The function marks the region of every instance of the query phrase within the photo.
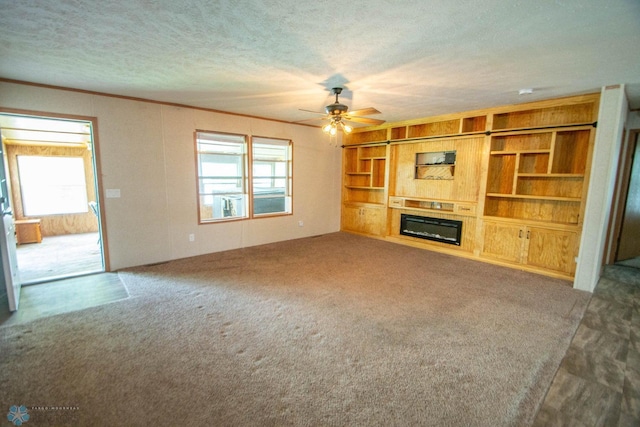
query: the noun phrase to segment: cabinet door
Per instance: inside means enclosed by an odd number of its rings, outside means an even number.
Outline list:
[[[485,221],[483,232],[484,237],[483,242],[482,256],[500,259],[500,260],[519,263],[521,260],[521,255],[524,241],[523,236],[524,232],[523,227],[514,224]]]
[[[575,261],[577,237],[577,233],[573,231],[548,229],[535,227],[528,227],[526,237],[528,244],[524,261],[527,265],[539,267],[571,275],[575,272]]]
[[[362,208],[361,226],[362,232],[367,234],[379,236],[384,234],[385,230],[385,212],[384,208],[372,207]]]
[[[342,212],[342,229],[346,231],[351,231],[366,234],[379,236],[384,234],[385,230],[385,208],[381,207],[369,207],[344,205]]]
[[[342,212],[342,229],[346,231],[351,231],[360,232],[361,226],[361,207],[355,206],[343,205]]]

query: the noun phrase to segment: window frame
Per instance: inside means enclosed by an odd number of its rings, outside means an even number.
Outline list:
[[[194,133],[194,144],[197,206],[198,224],[209,224],[224,223],[262,218],[267,218],[293,215],[293,143],[292,139],[257,136],[216,131],[196,129]],[[203,208],[202,197],[206,195],[201,190],[201,180],[207,177],[201,174],[201,154],[206,154],[201,148],[202,134],[208,135],[242,139],[241,144],[243,148],[242,173],[242,193],[245,211],[242,216],[235,216],[215,218],[212,212],[211,218],[203,217]],[[287,146],[287,151],[285,185],[285,211],[280,212],[254,213],[254,178],[253,174],[254,162],[253,155],[254,143],[268,144],[269,141],[279,142],[273,145]],[[272,181],[283,178],[272,175]],[[255,161],[260,162],[261,158]]]
[[[293,142],[289,139],[266,137],[253,135],[249,138],[250,150],[249,163],[251,176],[249,182],[250,188],[249,201],[250,199],[249,207],[252,218],[258,218],[289,215],[293,215]],[[254,156],[254,144],[260,144],[287,147],[287,157],[285,161],[285,176],[281,177],[275,176],[275,162],[273,162],[272,168],[273,172],[269,178],[273,183],[279,179],[285,179],[284,194],[285,211],[279,212],[255,213],[255,199],[261,197],[256,197],[256,193],[254,189],[254,181],[253,170],[256,162],[267,163],[269,162],[261,158],[256,159]],[[278,142],[271,144],[267,141]]]

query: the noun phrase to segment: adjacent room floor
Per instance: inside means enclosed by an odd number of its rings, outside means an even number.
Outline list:
[[[23,284],[35,283],[62,277],[103,271],[99,233],[86,233],[43,237],[42,242],[18,245],[17,251],[20,279]]]
[[[593,294],[586,312],[549,390],[534,425],[542,427],[575,425],[594,426],[640,426],[640,310],[640,262],[632,261],[612,266],[607,266]]]

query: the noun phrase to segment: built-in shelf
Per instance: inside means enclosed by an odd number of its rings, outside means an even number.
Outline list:
[[[343,159],[344,163],[343,194],[343,201],[346,203],[365,203],[379,205],[384,205],[384,199],[386,158],[387,145],[365,145],[363,146],[350,146],[344,148]]]
[[[346,185],[345,188],[353,189],[368,190],[376,190],[374,191],[384,190],[384,187],[380,187],[362,186],[356,186]]]
[[[541,179],[548,178],[550,179],[555,178],[583,179],[585,176],[584,174],[554,173],[517,173],[518,177],[522,177],[541,178]]]
[[[541,220],[531,219],[524,220],[519,218],[508,218],[497,216],[484,215],[483,218],[486,221],[498,221],[502,223],[510,223],[518,225],[522,225],[524,221],[528,225],[535,225],[544,227],[562,229],[575,230],[577,225],[576,222],[557,222],[551,223],[545,220]]]
[[[389,198],[389,207],[395,209],[418,210],[422,211],[439,212],[451,213],[464,216],[475,216],[476,212],[476,204],[474,203],[445,200],[431,200],[393,196]]]
[[[490,154],[493,155],[505,155],[528,154],[539,154],[550,153],[550,149],[534,149],[530,150],[501,150],[491,151]]]
[[[532,195],[516,194],[490,193],[487,193],[487,197],[513,198],[514,199],[539,199],[560,201],[575,202],[580,202],[582,198],[574,197],[545,196]]]

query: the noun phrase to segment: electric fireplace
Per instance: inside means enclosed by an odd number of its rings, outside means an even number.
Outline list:
[[[451,220],[447,219],[417,216],[401,214],[400,234],[430,240],[437,241],[449,244],[460,245],[461,241],[462,221]]]

